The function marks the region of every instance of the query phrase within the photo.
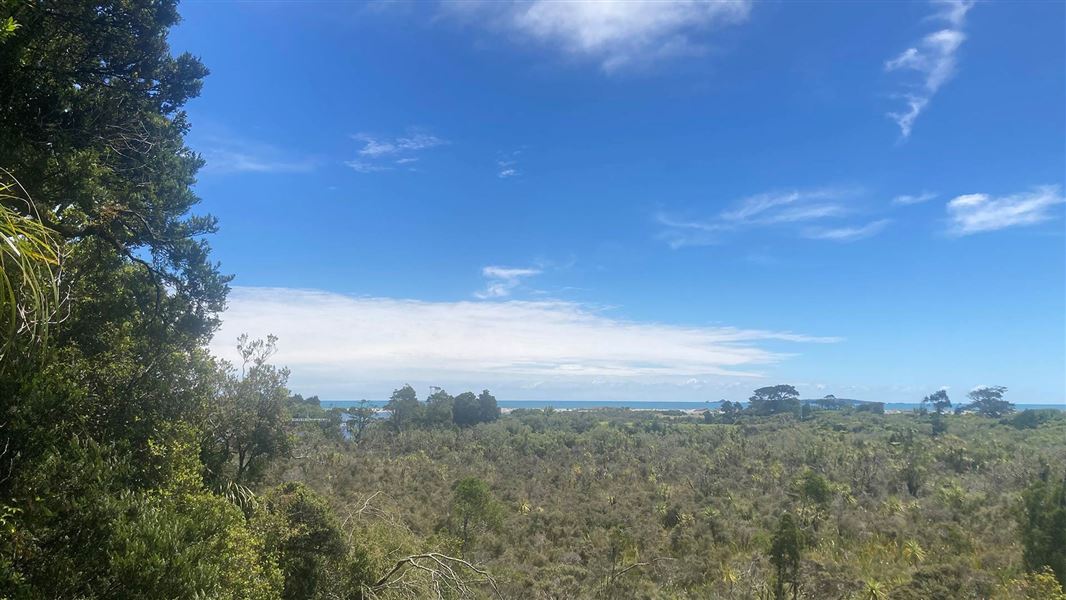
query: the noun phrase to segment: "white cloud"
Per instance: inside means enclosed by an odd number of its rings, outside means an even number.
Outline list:
[[[390,168],[387,166],[381,165],[362,160],[355,160],[345,161],[345,165],[359,173],[370,173],[384,171]]]
[[[856,241],[862,239],[875,235],[885,228],[891,222],[888,218],[874,221],[861,226],[850,226],[831,228],[811,228],[806,230],[803,235],[810,239],[827,240],[831,241],[846,242]]]
[[[962,30],[967,13],[974,4],[973,0],[941,0],[935,3],[941,9],[931,17],[936,20],[946,21],[949,27],[926,35],[916,45],[905,50],[896,57],[885,62],[885,71],[911,71],[920,75],[917,83],[911,83],[907,92],[901,95],[906,102],[906,111],[888,113],[898,124],[903,138],[909,137],[915,121],[938,91],[955,73],[957,62],[956,53],[966,37]]]
[[[346,165],[360,173],[369,173],[390,170],[397,165],[408,165],[419,160],[419,152],[448,144],[446,140],[422,131],[411,129],[404,135],[392,137],[358,133],[350,137],[363,143],[363,147],[358,152],[358,158],[345,162]]]
[[[498,169],[497,174],[498,178],[503,179],[511,178],[522,175],[518,167],[520,158],[523,151],[520,149],[504,154],[495,161]]]
[[[949,232],[960,236],[1018,226],[1032,225],[1052,218],[1052,207],[1066,202],[1058,186],[1039,186],[1030,191],[1003,197],[993,197],[987,194],[969,194],[956,197],[946,204],[950,221]]]
[[[364,142],[364,146],[359,152],[360,156],[373,157],[390,156],[413,152],[446,144],[442,139],[430,134],[417,132],[412,132],[407,135],[390,139],[379,138],[365,133],[355,134],[353,138]]]
[[[844,206],[835,202],[847,195],[848,191],[831,189],[815,189],[817,190],[763,193],[743,199],[736,208],[721,213],[721,220],[737,223],[763,225],[792,222],[836,216],[844,212]]]
[[[444,4],[451,14],[460,16],[473,23],[515,34],[519,40],[527,39],[577,58],[597,61],[605,72],[611,72],[627,67],[646,64],[670,57],[702,53],[705,49],[695,34],[713,27],[740,23],[747,19],[752,4],[750,0],[720,1],[708,2],[699,0],[618,0],[582,1],[523,0],[514,2],[448,2]]]
[[[844,201],[847,197],[855,194],[855,190],[825,188],[812,190],[764,193],[745,198],[731,208],[721,212],[717,217],[703,220],[679,218],[660,211],[655,216],[655,220],[662,228],[657,235],[674,249],[684,247],[719,243],[729,232],[760,227],[784,226],[838,218],[848,215],[851,211]]]
[[[937,197],[937,194],[929,192],[923,192],[916,195],[901,195],[894,198],[892,203],[896,205],[910,205],[924,203]]]
[[[300,158],[292,157],[275,146],[267,143],[233,136],[220,136],[210,135],[202,138],[201,142],[194,144],[206,161],[204,172],[209,173],[225,174],[234,173],[295,173],[310,172],[317,166],[317,162],[310,158]]]
[[[230,295],[221,330],[212,341],[212,351],[223,358],[235,359],[234,344],[238,335],[245,333],[258,338],[273,332],[280,338],[276,363],[292,368],[294,383],[307,392],[340,398],[359,387],[397,386],[406,381],[422,381],[448,386],[457,381],[483,385],[504,382],[508,385],[557,385],[572,389],[616,382],[678,382],[717,375],[745,378],[759,375],[758,369],[788,357],[761,347],[765,342],[828,343],[839,339],[730,327],[691,327],[615,319],[578,304],[559,302],[430,302],[381,298],[363,298],[310,290],[235,287]]]
[[[509,296],[513,290],[519,286],[524,278],[531,277],[542,273],[541,269],[531,268],[516,268],[493,266],[487,266],[482,269],[482,274],[487,280],[485,289],[475,293],[476,297],[483,299],[498,298]]]

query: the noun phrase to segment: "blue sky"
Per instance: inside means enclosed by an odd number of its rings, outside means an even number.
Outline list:
[[[805,394],[910,402],[945,385],[956,401],[975,385],[1007,385],[1014,402],[1066,403],[1066,244],[1063,220],[1063,182],[1066,162],[1066,9],[1062,3],[573,3],[185,3],[171,48],[199,55],[211,71],[200,98],[190,103],[190,144],[208,160],[197,187],[204,211],[220,217],[221,231],[210,240],[216,257],[237,279],[214,349],[226,357],[238,333],[280,336],[278,360],[293,369],[292,387],[328,399],[382,398],[403,382],[458,391],[488,386],[503,399],[740,400],[761,385],[792,382]]]

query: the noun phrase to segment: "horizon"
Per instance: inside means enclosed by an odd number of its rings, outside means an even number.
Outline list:
[[[1004,385],[1014,403],[1066,404],[1066,257],[1063,222],[1063,165],[1066,159],[1065,5],[923,2],[856,5],[764,4],[742,1],[728,4],[671,4],[654,20],[637,4],[582,10],[566,3],[391,5],[252,3],[185,3],[169,44],[200,57],[211,70],[199,98],[189,102],[189,145],[207,160],[196,187],[203,211],[220,217],[211,255],[237,277],[211,351],[232,360],[237,335],[279,336],[278,362],[292,368],[292,388],[319,397],[383,397],[400,384],[493,390],[511,399],[742,400],[757,386],[791,382],[805,397],[828,393],[912,403],[943,387],[960,397],[977,386]]]

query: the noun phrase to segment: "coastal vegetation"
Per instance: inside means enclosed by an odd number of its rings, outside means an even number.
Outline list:
[[[409,385],[393,393],[385,419],[368,405],[330,410],[289,390],[289,370],[272,362],[280,340],[240,338],[235,365],[212,356],[206,349],[224,306],[230,279],[211,258],[206,236],[217,229],[213,217],[195,214],[194,177],[204,161],[184,144],[190,125],[182,106],[198,94],[208,69],[190,54],[171,55],[166,33],[179,19],[174,1],[89,3],[0,0],[0,490],[0,599],[110,599],[633,598],[1062,599],[1066,573],[1066,417],[1056,411],[1013,413],[1004,388],[982,388],[954,415],[945,391],[930,395],[931,411],[884,415],[884,406],[802,401],[788,384],[759,388],[748,401],[698,416],[679,412],[517,410],[503,415],[491,392],[451,394],[436,388],[423,402]]]

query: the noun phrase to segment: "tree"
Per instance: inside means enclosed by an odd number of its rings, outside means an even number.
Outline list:
[[[1013,413],[1015,409],[1014,404],[1003,399],[1003,397],[1008,388],[1001,386],[988,386],[977,388],[967,393],[971,403],[963,407],[963,411],[972,412],[991,418],[1000,418]]]
[[[1023,557],[1027,568],[1031,571],[1038,571],[1044,567],[1051,568],[1060,584],[1066,587],[1066,478],[1054,481],[1046,469],[1039,479],[1033,482],[1023,494],[1019,519],[1023,548]]]
[[[452,515],[455,520],[461,542],[461,552],[464,556],[477,529],[488,527],[497,527],[500,521],[500,508],[487,484],[481,479],[474,477],[469,477],[456,481],[453,485]]]
[[[827,505],[831,502],[833,495],[833,491],[828,480],[820,474],[812,470],[806,470],[799,483],[799,490],[804,499],[823,507]]]
[[[749,399],[749,411],[757,415],[767,415],[783,413],[795,413],[800,409],[799,394],[792,385],[776,385],[756,389]]]
[[[454,398],[444,390],[440,388],[434,388],[433,393],[428,396],[422,412],[422,421],[425,426],[430,427],[436,427],[446,425],[450,425],[453,421],[453,416]]]
[[[189,125],[181,106],[197,94],[206,69],[190,55],[171,56],[167,30],[179,20],[175,1],[57,3],[29,0],[0,3],[0,168],[3,172],[4,251],[18,247],[19,259],[4,255],[4,276],[17,294],[17,329],[39,340],[57,298],[63,298],[62,323],[48,328],[47,342],[18,349],[27,361],[12,369],[10,345],[5,348],[0,378],[0,452],[3,456],[0,556],[0,596],[52,598],[94,597],[126,594],[139,597],[270,597],[270,574],[257,561],[258,545],[235,506],[203,489],[200,441],[225,380],[206,348],[227,295],[227,280],[210,260],[204,236],[216,228],[213,218],[189,214],[199,200],[191,189],[202,160],[183,143]],[[58,288],[47,277],[62,267]]]
[[[228,368],[223,376],[222,390],[209,417],[208,435],[203,444],[202,454],[207,472],[207,480],[222,486],[230,482],[242,484],[259,477],[268,461],[288,453],[290,446],[285,428],[288,418],[286,407],[290,392],[286,387],[289,371],[275,367],[267,362],[276,351],[277,337],[272,335],[265,340],[251,340],[244,334],[239,337],[237,346],[242,362],[239,375],[233,368]]]
[[[166,31],[180,20],[175,0],[163,0],[146,4],[119,2],[57,4],[40,0],[6,3],[4,7],[19,25],[0,45],[0,165],[21,182],[32,200],[24,214],[33,215],[67,241],[93,240],[91,261],[109,255],[140,267],[196,317],[182,324],[206,336],[216,323],[212,314],[223,308],[227,280],[211,265],[203,235],[216,230],[214,218],[186,215],[199,200],[190,188],[203,160],[185,146],[184,137],[190,126],[182,106],[198,95],[208,70],[189,53],[171,56]]]
[[[937,414],[943,414],[944,411],[952,406],[946,390],[941,389],[923,398],[921,405],[923,408],[927,405],[931,405]]]
[[[471,392],[465,392],[454,397],[453,416],[455,424],[463,427],[473,425],[481,421],[481,408],[478,397]]]
[[[728,400],[723,400],[720,409],[726,423],[734,423],[738,415],[742,412],[743,408],[742,404],[739,402],[734,403]]]
[[[394,391],[385,407],[390,413],[390,421],[395,431],[399,432],[407,429],[420,420],[423,408],[418,399],[415,391],[410,385],[406,385]]]
[[[492,422],[499,419],[501,412],[496,399],[486,388],[478,395],[479,411],[479,417],[481,422]]]
[[[349,420],[347,422],[347,427],[350,434],[357,440],[361,439],[364,432],[375,419],[377,413],[376,409],[372,406],[364,399],[356,406],[348,409]]]
[[[786,512],[781,516],[771,541],[770,560],[775,569],[775,599],[780,600],[786,598],[786,584],[791,586],[793,599],[798,598],[798,579],[802,541],[801,533],[791,514]]]
[[[336,519],[325,500],[303,484],[290,482],[275,489],[265,496],[262,509],[253,522],[263,537],[268,552],[275,554],[284,577],[284,591],[282,597],[286,600],[308,600],[318,597],[316,593],[333,562],[339,561],[346,556],[346,548]]]
[[[820,399],[815,400],[815,403],[821,408],[827,410],[834,410],[838,409],[845,404],[843,401],[837,399],[835,395],[829,394]]]

